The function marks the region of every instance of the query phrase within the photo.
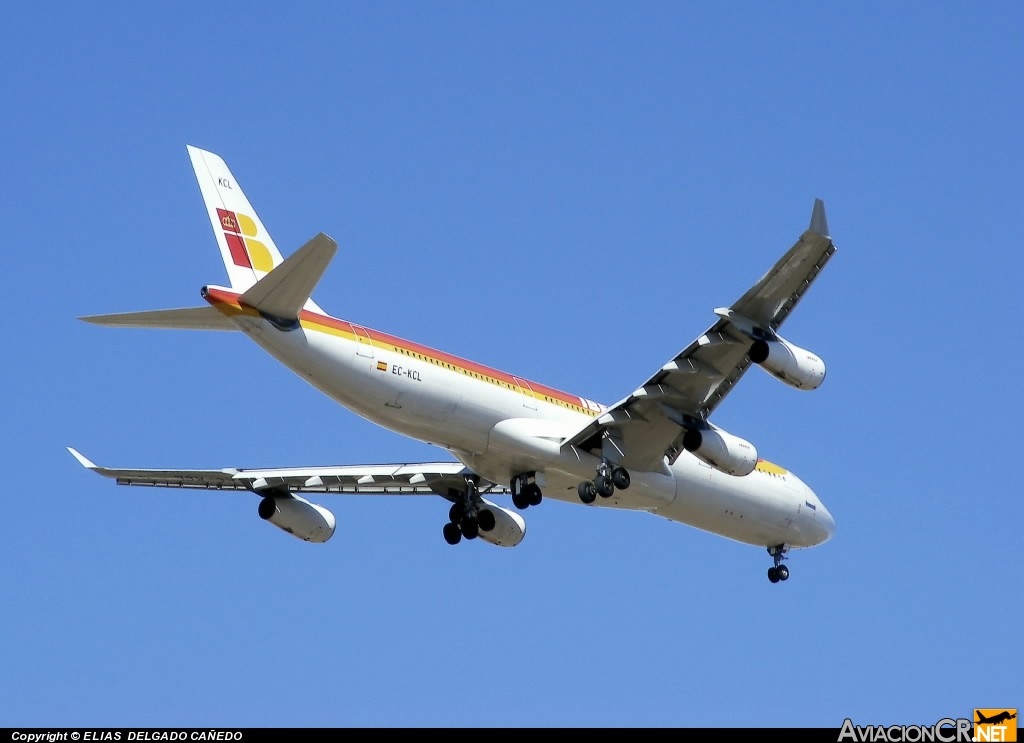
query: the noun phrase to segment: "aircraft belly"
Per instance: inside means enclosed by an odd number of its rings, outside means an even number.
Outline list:
[[[448,373],[438,370],[432,374],[410,377],[394,373],[395,365],[386,353],[369,357],[358,354],[354,342],[323,333],[305,330],[282,332],[264,321],[245,317],[239,326],[269,353],[323,393],[370,421],[420,440],[446,447],[460,447],[483,450],[487,438],[470,429],[456,424],[467,419],[459,414],[459,398],[439,375]]]
[[[455,453],[462,462],[493,482],[507,483],[516,475],[535,472],[545,497],[579,503],[577,487],[581,481],[593,479],[600,461],[597,457],[572,447],[561,447],[561,441],[579,426],[579,421],[571,419],[555,420],[540,418],[507,418],[496,422],[490,432],[485,453],[473,455],[462,452]],[[609,498],[599,498],[593,506],[654,512],[671,502],[675,495],[675,486],[671,473],[666,469],[660,472],[638,471],[631,473],[631,484],[628,490],[618,490]]]
[[[677,483],[677,497],[670,507],[658,512],[665,517],[742,542],[761,545],[790,544],[801,540],[797,518],[800,509],[792,488],[768,475],[756,471],[744,477],[737,477],[719,472],[684,453],[673,466]]]

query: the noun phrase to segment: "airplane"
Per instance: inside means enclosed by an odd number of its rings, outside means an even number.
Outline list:
[[[977,724],[990,724],[995,725],[1016,718],[1016,713],[1011,714],[1008,710],[1005,710],[991,717],[986,717],[979,711],[977,711],[978,721],[977,719]]]
[[[731,306],[714,309],[715,323],[618,402],[607,405],[328,314],[310,296],[336,252],[338,243],[321,231],[285,260],[225,162],[219,155],[188,145],[187,149],[228,276],[229,286],[202,286],[203,306],[80,317],[101,326],[243,332],[277,360],[343,407],[385,428],[444,449],[453,460],[427,463],[212,470],[108,468],[96,465],[75,449],[67,448],[82,466],[123,485],[247,491],[259,496],[258,516],[307,543],[324,543],[334,535],[337,521],[330,510],[302,496],[317,494],[435,495],[451,504],[441,533],[449,545],[478,538],[496,546],[514,547],[523,541],[527,525],[521,512],[549,498],[579,504],[646,512],[739,542],[766,548],[773,563],[767,574],[772,584],[789,579],[788,552],[825,543],[835,532],[834,518],[812,489],[789,470],[760,458],[753,444],[711,423],[710,416],[753,363],[796,390],[817,389],[826,377],[823,360],[777,334],[780,327],[835,252],[822,200],[814,200],[810,225],[787,252]],[[495,502],[510,495],[514,510]]]

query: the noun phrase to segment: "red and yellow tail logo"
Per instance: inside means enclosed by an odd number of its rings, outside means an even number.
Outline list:
[[[269,274],[273,267],[273,261],[267,248],[263,243],[254,239],[257,234],[257,228],[255,222],[248,216],[218,208],[217,213],[233,262],[238,266],[255,269]]]
[[[977,742],[989,742],[1008,743],[1017,741],[1017,709],[974,709],[974,735],[973,740]]]

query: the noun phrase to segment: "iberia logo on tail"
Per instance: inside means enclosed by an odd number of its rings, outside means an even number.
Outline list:
[[[268,273],[273,269],[273,261],[265,244],[255,239],[257,232],[256,223],[247,215],[217,208],[218,217],[233,261],[235,265]]]

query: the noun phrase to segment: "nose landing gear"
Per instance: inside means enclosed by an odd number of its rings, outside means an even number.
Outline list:
[[[774,584],[779,582],[788,580],[790,573],[789,569],[781,562],[786,559],[785,554],[788,550],[787,545],[777,545],[766,549],[773,558],[774,566],[768,569],[767,573],[769,581]]]

